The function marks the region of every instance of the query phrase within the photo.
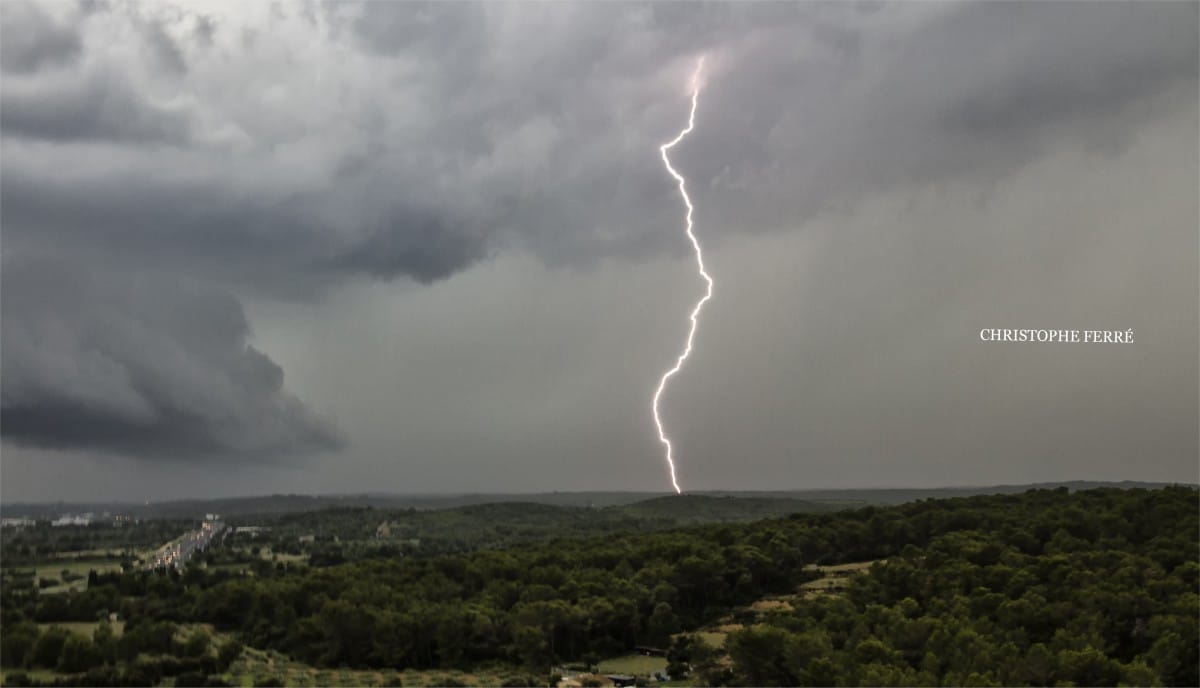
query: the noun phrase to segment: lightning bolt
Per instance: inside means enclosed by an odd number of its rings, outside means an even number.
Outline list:
[[[705,303],[713,296],[713,280],[705,269],[701,246],[693,231],[693,206],[687,193],[685,179],[671,164],[668,151],[678,144],[693,130],[700,87],[699,79],[704,65],[704,58],[700,57],[691,78],[691,106],[687,126],[668,142],[660,145],[660,154],[666,169],[678,184],[679,191],[686,208],[686,233],[695,251],[699,275],[706,281],[706,293],[695,305],[690,315],[690,327],[685,346],[673,367],[665,372],[661,378],[653,398],[653,414],[659,437],[666,450],[666,457],[672,485],[677,495],[682,492],[677,480],[675,464],[672,455],[672,444],[665,432],[659,412],[660,400],[669,379],[678,373],[691,353],[698,324],[698,317]]]

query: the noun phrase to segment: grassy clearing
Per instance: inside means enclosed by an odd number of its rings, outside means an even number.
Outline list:
[[[49,555],[48,560],[57,561],[98,560],[121,560],[129,550],[109,548],[110,549],[100,549],[60,552]]]
[[[884,559],[861,562],[855,562],[837,565],[825,566],[819,567],[819,570],[827,575],[852,574],[861,573],[870,569],[873,565],[885,563]]]
[[[92,570],[99,572],[120,571],[120,560],[108,559],[87,558],[85,559],[61,559],[40,562],[34,566],[34,585],[38,586],[41,580],[51,580],[58,581],[57,585],[40,589],[41,594],[52,594],[86,590],[88,573]],[[81,578],[69,582],[63,581],[63,574],[64,570]],[[30,570],[23,566],[21,570]]]
[[[269,548],[264,547],[260,552],[259,556],[263,559],[274,562],[283,562],[289,564],[294,564],[301,563],[306,564],[309,560],[309,556],[304,554],[298,554],[280,553],[274,552]]]
[[[770,598],[765,598],[756,601],[750,605],[750,609],[755,612],[761,614],[778,611],[783,612],[790,611],[794,608],[788,599]]]
[[[120,561],[106,558],[83,558],[67,560],[52,560],[37,564],[37,575],[46,575],[50,577],[60,577],[63,569],[75,574],[86,576],[90,570],[105,571],[120,570]]]
[[[824,578],[805,583],[800,587],[802,595],[805,599],[810,599],[827,594],[835,594],[841,591],[844,587],[844,580],[833,578]]]
[[[230,684],[248,687],[268,678],[276,679],[288,686],[372,686],[395,685],[398,677],[404,686],[432,686],[443,685],[450,680],[473,686],[497,686],[513,675],[524,675],[517,669],[507,672],[503,670],[486,670],[470,673],[443,670],[433,671],[418,671],[327,669],[319,669],[293,660],[278,652],[246,648],[242,656],[232,664],[228,673],[224,677]]]
[[[819,572],[822,577],[805,583],[800,586],[800,592],[803,598],[810,599],[821,595],[836,594],[843,590],[849,578],[865,572],[878,563],[883,563],[887,560],[871,560],[873,561],[858,562],[829,566],[813,566],[809,568]]]
[[[719,631],[702,631],[695,634],[706,644],[711,647],[717,649],[723,649],[728,633]]]
[[[650,675],[656,672],[665,670],[668,661],[663,657],[649,656],[638,654],[631,654],[600,661],[598,665],[599,673],[610,674]]]
[[[828,579],[833,578],[848,578],[865,572],[877,564],[884,564],[888,561],[885,559],[880,559],[860,562],[856,562],[834,565],[821,565],[811,564],[804,567],[805,571],[813,571],[821,574],[822,578]]]
[[[70,583],[57,585],[40,589],[40,594],[44,595],[63,594],[70,592],[81,592],[86,590],[86,581],[74,581]]]
[[[873,560],[828,566],[808,565],[805,570],[818,572],[822,577],[800,585],[795,594],[769,596],[758,600],[732,614],[726,616],[693,633],[709,646],[723,651],[728,634],[743,628],[743,624],[736,622],[735,618],[746,620],[739,612],[752,612],[753,620],[746,623],[756,623],[773,614],[785,614],[793,610],[799,599],[810,599],[818,596],[839,594],[851,578],[868,570],[877,563],[883,563],[887,560]]]
[[[201,567],[209,571],[230,571],[239,573],[242,572],[250,572],[250,565],[246,563],[224,563],[220,564],[201,564]]]
[[[44,669],[6,669],[0,676],[0,686],[7,685],[5,678],[8,674],[13,674],[22,673],[39,682],[52,682],[66,677],[67,675]]]
[[[53,626],[63,627],[71,632],[91,638],[95,632],[96,628],[100,626],[102,622],[58,622],[56,623],[39,623],[38,627],[43,632],[47,629]],[[125,626],[125,621],[109,622],[115,636],[122,636]]]

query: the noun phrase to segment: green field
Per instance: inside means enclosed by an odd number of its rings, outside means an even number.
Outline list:
[[[656,672],[664,671],[667,665],[667,661],[665,657],[648,656],[639,654],[630,654],[601,661],[598,666],[599,673],[608,674],[651,675]]]
[[[709,646],[718,649],[723,648],[726,638],[728,634],[724,632],[712,631],[702,631],[695,634]]]
[[[0,686],[7,684],[3,676],[10,674],[22,673],[39,682],[51,682],[65,678],[65,675],[57,673],[53,671],[42,669],[22,669],[20,670],[7,670],[0,675]]]
[[[268,547],[263,547],[259,554],[260,558],[264,560],[276,562],[283,562],[289,564],[306,564],[309,559],[308,555],[302,554],[293,554],[282,552],[274,552]]]
[[[77,559],[75,560],[59,560],[37,564],[35,584],[42,579],[50,579],[59,580],[60,584],[52,587],[41,589],[41,594],[51,594],[67,592],[71,590],[78,591],[86,590],[87,585],[87,575],[92,569],[98,572],[121,571],[119,560],[105,559]],[[62,574],[64,570],[76,575],[83,577],[69,583],[62,582]]]
[[[59,622],[55,623],[39,623],[38,625],[43,631],[53,626],[61,627],[78,634],[91,638],[94,634],[96,628],[100,626],[102,622]],[[109,622],[115,636],[119,636],[123,634],[125,625],[124,621]]]
[[[90,571],[104,572],[121,570],[120,561],[111,559],[87,558],[85,559],[61,559],[41,562],[24,566],[7,567],[3,570],[6,576],[17,576],[21,571],[26,575],[33,573],[32,583],[36,588],[42,580],[57,581],[54,586],[39,589],[41,594],[52,594],[85,590],[87,586],[87,577]],[[64,580],[64,571],[79,578],[68,582]]]
[[[231,685],[248,687],[270,678],[276,679],[288,686],[381,686],[385,685],[434,686],[455,682],[471,686],[496,686],[513,676],[525,676],[518,670],[491,669],[469,672],[446,670],[422,671],[320,669],[295,661],[280,653],[247,648],[240,659],[234,662],[224,677]]]

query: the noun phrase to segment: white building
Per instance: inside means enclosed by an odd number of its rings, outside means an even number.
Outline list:
[[[76,526],[87,526],[91,524],[94,518],[94,513],[86,513],[77,515],[69,514],[65,514],[54,520],[50,523],[53,527]]]

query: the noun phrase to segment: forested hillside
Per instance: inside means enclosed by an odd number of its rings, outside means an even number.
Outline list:
[[[468,553],[480,549],[494,549],[553,539],[660,530],[705,523],[742,522],[797,513],[834,511],[840,507],[788,498],[748,497],[721,497],[688,495],[679,497],[659,497],[628,505],[615,505],[599,508],[516,502],[495,503],[433,510],[332,509],[279,516],[238,517],[234,524],[262,526],[263,532],[239,540],[271,547],[274,551],[295,554],[313,553],[312,561],[319,564],[340,563],[368,558]],[[300,547],[299,537],[312,536],[312,547]]]
[[[328,567],[261,567],[254,576],[191,567],[182,577],[145,573],[97,574],[86,592],[51,597],[3,592],[3,669],[48,667],[92,672],[96,680],[162,680],[162,675],[186,670],[219,682],[238,648],[195,652],[187,662],[154,659],[182,651],[172,624],[208,623],[251,647],[276,650],[318,667],[462,669],[503,665],[545,678],[554,664],[626,652],[639,645],[671,646],[672,673],[691,682],[746,685],[1051,684],[1197,684],[1200,563],[1197,490],[1176,486],[1159,490],[1033,490],[1025,494],[951,499],[757,521],[548,541],[439,557],[374,559]],[[839,593],[804,598],[732,631],[721,648],[686,633],[768,594],[793,593],[816,574],[806,565],[885,559]],[[91,621],[114,610],[126,624],[124,636],[48,642],[35,622]]]

